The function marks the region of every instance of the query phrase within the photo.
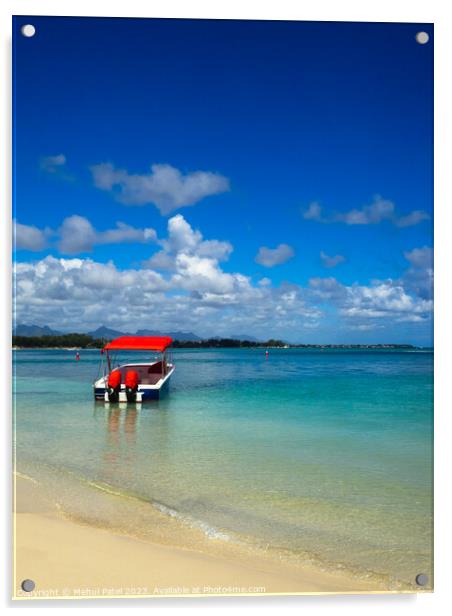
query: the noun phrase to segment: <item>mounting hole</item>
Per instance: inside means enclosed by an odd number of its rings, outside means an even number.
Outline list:
[[[26,24],[21,27],[21,32],[23,36],[29,38],[34,36],[36,31],[35,27],[31,24]]]
[[[419,44],[423,45],[429,42],[429,37],[428,33],[424,31],[421,31],[416,34],[416,40]]]
[[[428,576],[425,574],[421,574],[423,573],[416,575],[416,584],[420,586],[424,586],[427,585],[428,581]]]
[[[22,590],[26,592],[31,592],[33,591],[35,587],[35,583],[34,581],[29,579],[26,579],[22,581],[21,586]]]

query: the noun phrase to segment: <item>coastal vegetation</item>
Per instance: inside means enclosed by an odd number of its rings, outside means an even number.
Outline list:
[[[70,333],[68,334],[41,336],[12,336],[13,347],[28,348],[65,348],[69,347],[84,348],[102,348],[106,341],[99,339],[95,339],[91,336],[87,334]]]
[[[412,345],[406,344],[290,344],[278,339],[270,339],[266,341],[243,340],[216,337],[202,340],[173,340],[172,348],[281,348],[356,349],[406,349],[417,348]],[[101,349],[106,343],[108,338],[95,338],[89,334],[69,333],[70,334],[35,336],[12,336],[12,344],[14,348],[60,348]]]

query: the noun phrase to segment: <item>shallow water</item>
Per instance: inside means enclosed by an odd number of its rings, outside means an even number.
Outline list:
[[[176,370],[171,380],[170,393],[164,400],[137,407],[93,402],[91,384],[97,374],[99,351],[81,351],[81,361],[74,362],[75,351],[49,350],[15,351],[17,465],[44,477],[50,470],[109,488],[125,497],[132,495],[203,530],[209,536],[260,545],[327,568],[344,568],[360,575],[379,575],[393,583],[411,584],[419,571],[432,576],[432,445],[433,423],[433,353],[426,351],[271,350],[267,361],[262,349],[175,350]],[[88,497],[78,495],[77,509],[89,509]],[[132,524],[146,526],[146,517],[138,515]],[[123,355],[123,359],[135,360],[137,355]]]

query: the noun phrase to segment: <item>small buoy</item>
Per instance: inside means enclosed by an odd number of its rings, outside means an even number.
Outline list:
[[[269,352],[267,349],[265,352],[266,359],[270,358],[269,357]]]
[[[81,360],[80,359],[80,355],[79,352],[76,352],[75,359],[77,361]]]

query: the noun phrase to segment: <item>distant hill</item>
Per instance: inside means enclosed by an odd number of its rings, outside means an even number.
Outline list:
[[[203,339],[191,332],[184,332],[180,331],[170,332],[162,332],[158,330],[144,329],[140,329],[135,333],[127,332],[123,332],[109,328],[105,326],[101,326],[95,330],[87,333],[94,338],[114,339],[115,338],[126,335],[149,336],[162,336],[166,335],[169,336],[175,340],[188,341],[199,341]]]
[[[194,342],[199,342],[208,338],[203,338],[192,332],[181,331],[163,332],[158,330],[144,329],[139,329],[136,333],[124,332],[107,327],[109,326],[102,325],[96,329],[85,333],[97,339],[111,340],[118,337],[126,335],[151,336],[159,336],[168,335],[174,340],[185,342],[193,341]],[[19,324],[13,332],[13,336],[34,337],[56,335],[64,335],[64,332],[54,330],[47,326],[42,326]],[[228,338],[235,340],[244,340],[252,342],[259,342],[259,340],[252,336],[243,334],[244,335],[233,335]]]
[[[177,331],[165,333],[157,330],[141,329],[136,332],[136,335],[141,336],[161,336],[166,335],[170,336],[173,340],[188,341],[199,341],[203,339],[192,332],[187,332]]]
[[[166,335],[169,336],[175,340],[188,341],[199,341],[203,339],[191,332],[173,331],[175,332],[162,332],[158,330],[144,329],[140,329],[135,333],[127,332],[123,332],[109,328],[106,326],[101,326],[95,330],[87,333],[94,338],[114,339],[115,338],[126,335],[149,336],[162,336]]]
[[[230,335],[229,338],[233,340],[238,340],[254,342],[261,342],[260,340],[253,336],[245,334],[242,334],[238,335]]]
[[[128,335],[128,334],[109,328],[106,326],[101,326],[94,330],[87,333],[91,336],[96,339],[102,338],[110,340],[121,336]]]
[[[36,325],[17,324],[16,328],[13,331],[13,335],[29,337],[40,336],[61,335],[61,331],[54,330],[46,326],[41,327]]]

